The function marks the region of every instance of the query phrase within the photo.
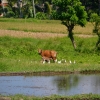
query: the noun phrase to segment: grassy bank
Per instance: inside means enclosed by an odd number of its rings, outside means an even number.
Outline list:
[[[3,97],[5,96],[0,96],[0,100],[2,99],[3,100],[100,100],[100,95],[86,94],[81,95],[69,96],[56,96],[58,95],[47,97],[41,97],[27,96],[19,95],[11,96]]]
[[[68,37],[57,38],[52,38],[52,42],[51,39],[44,39],[26,38],[15,38],[6,36],[4,37],[0,37],[0,72],[42,72],[55,71],[53,72],[60,71],[71,71],[69,72],[78,71],[100,71],[100,57],[99,52],[95,51],[95,45],[97,38],[95,37],[87,38],[83,38],[75,37],[77,45],[77,50],[75,51]],[[43,64],[39,61],[41,61],[41,58],[37,51],[39,48],[46,49],[52,49],[57,51],[58,53],[57,59],[60,60],[64,59],[68,62],[64,63],[62,63],[60,64],[51,62],[50,64],[46,63],[47,64]],[[71,59],[72,63],[70,64],[69,62]],[[76,63],[74,64],[73,62],[75,61]]]

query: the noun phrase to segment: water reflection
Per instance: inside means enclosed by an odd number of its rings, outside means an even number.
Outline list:
[[[20,94],[27,95],[44,96],[48,96],[53,94],[62,95],[67,95],[84,94],[92,93],[95,94],[100,94],[100,75],[86,75],[74,74],[70,74],[72,75],[67,75],[51,76],[26,76],[28,77],[22,76],[0,76],[0,94],[5,95],[11,95]]]
[[[58,89],[58,91],[62,90],[60,89],[68,91],[69,90],[72,88],[77,86],[79,79],[77,75],[67,75],[63,76],[55,77],[53,81],[54,81],[54,84],[56,84]]]
[[[58,94],[67,95],[83,94],[93,93],[94,94],[100,94],[100,75],[70,75],[65,79],[64,77],[56,78],[56,80],[54,80],[56,83],[58,87]],[[61,84],[65,84],[65,86],[63,85],[58,85]],[[58,80],[58,82],[55,81]],[[65,81],[60,81],[63,80]]]

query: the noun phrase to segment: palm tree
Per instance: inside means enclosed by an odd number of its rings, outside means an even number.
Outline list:
[[[34,0],[33,1],[33,7],[34,15],[34,19],[36,17],[35,6]]]
[[[21,9],[23,5],[23,4],[22,0],[17,0],[17,5],[19,9],[19,17],[22,18],[23,16]]]

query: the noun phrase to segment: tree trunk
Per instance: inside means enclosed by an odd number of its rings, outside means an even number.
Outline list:
[[[96,44],[97,49],[100,43],[100,38],[99,38]]]
[[[74,48],[75,50],[76,48],[76,44],[74,39],[72,29],[73,31],[74,25],[72,25],[68,27],[67,26],[69,34],[68,35],[71,41]]]
[[[17,5],[19,9],[19,17],[22,18],[23,16],[21,8],[22,8],[22,0],[17,0]]]
[[[34,18],[36,17],[35,6],[34,0],[33,1],[33,6]]]
[[[76,45],[73,35],[73,33],[69,33],[69,37],[71,41],[74,48],[75,49],[76,49]]]
[[[99,48],[100,40],[100,36],[98,32],[97,31],[98,39],[98,40],[96,44],[96,48]]]

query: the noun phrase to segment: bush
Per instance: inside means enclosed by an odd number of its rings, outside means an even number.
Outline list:
[[[14,17],[15,15],[13,11],[8,11],[6,15],[6,17],[11,18],[9,17]]]
[[[57,14],[55,10],[54,9],[51,13],[51,19],[59,19]]]
[[[36,14],[36,18],[42,20],[47,19],[47,17],[45,13],[39,12]]]

